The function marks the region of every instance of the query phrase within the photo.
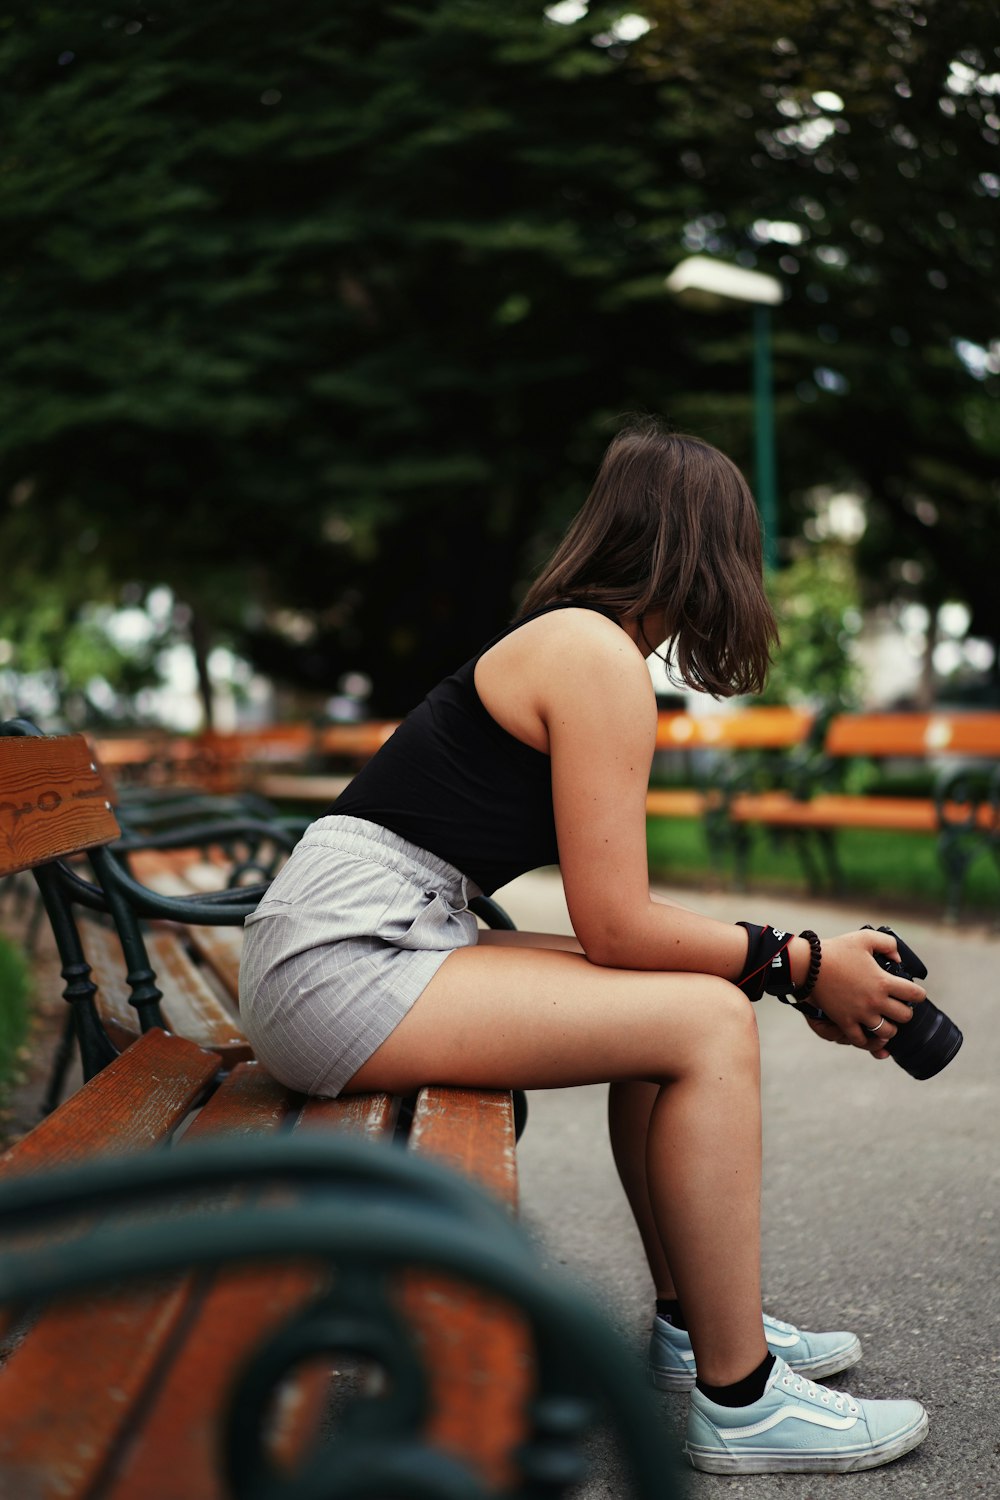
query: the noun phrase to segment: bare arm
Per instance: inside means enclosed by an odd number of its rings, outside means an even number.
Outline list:
[[[646,795],[656,732],[656,705],[651,681],[641,653],[625,633],[598,616],[575,617],[549,650],[550,661],[539,677],[540,709],[548,734],[561,871],[573,927],[590,961],[609,967],[714,973],[735,980],[746,958],[746,933],[736,926],[653,900],[649,889],[645,816]]]
[[[605,967],[710,973],[737,980],[747,956],[745,929],[654,898],[649,890],[644,805],[657,728],[655,697],[643,657],[627,636],[599,616],[565,618],[569,627],[548,644],[533,687],[548,735],[561,869],[571,920],[588,959]],[[813,998],[835,1025],[823,1033],[877,1051],[911,1015],[903,1001],[916,1002],[925,996],[921,986],[887,975],[871,958],[875,950],[897,955],[892,939],[878,932],[859,931],[823,940],[823,967]],[[809,962],[808,943],[795,937],[790,950],[793,981],[803,981]],[[883,1015],[891,1024],[874,1044],[862,1028],[876,1025]]]

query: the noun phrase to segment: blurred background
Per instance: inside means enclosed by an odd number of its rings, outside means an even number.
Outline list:
[[[526,581],[583,499],[605,443],[628,414],[650,411],[730,452],[767,498],[770,578],[785,637],[768,696],[835,706],[999,703],[1000,291],[996,261],[1000,183],[1000,53],[994,8],[977,0],[651,0],[637,11],[578,0],[407,0],[403,3],[203,0],[197,7],[49,0],[43,7],[0,6],[0,328],[0,710],[74,728],[161,724],[178,731],[276,720],[398,716],[506,622]],[[763,274],[778,291],[766,311],[738,296],[685,294],[667,281],[692,256]]]
[[[934,998],[959,1017],[970,1041],[935,1110],[909,1083],[818,1081],[801,1121],[805,1056],[770,1049],[768,1108],[777,1128],[764,1243],[795,1318],[855,1316],[882,1344],[866,1378],[887,1395],[889,1357],[938,1414],[936,1449],[883,1493],[956,1495],[956,1456],[978,1494],[998,1462],[990,1361],[959,1369],[960,1349],[993,1347],[996,1186],[988,1106],[996,1098],[994,994],[1000,924],[1000,711],[974,751],[983,782],[952,817],[936,776],[969,749],[949,742],[952,709],[1000,709],[1000,28],[993,0],[200,0],[0,0],[0,721],[23,714],[46,731],[85,730],[134,828],[185,782],[316,816],[396,720],[502,627],[588,489],[607,442],[631,415],[649,413],[722,447],[749,476],[765,521],[768,581],[783,632],[765,702],[805,712],[785,742],[710,740],[751,710],[678,694],[662,672],[656,686],[688,737],[657,756],[648,830],[650,873],[674,892],[700,886],[712,915],[818,925],[893,922],[931,965]],[[604,1171],[602,1105],[533,1095],[524,1212],[562,1227],[550,1253],[601,1286],[636,1328],[649,1293],[620,1229],[621,1204],[573,1167]],[[0,893],[0,1147],[36,1120],[66,1020],[59,961],[38,906],[12,881]],[[901,765],[877,737],[832,768],[854,811],[813,827],[808,793],[827,786],[826,724],[884,707],[921,726]],[[508,902],[523,928],[570,930],[556,882],[542,871]],[[830,1121],[843,1118],[872,1140],[921,1141],[918,1151],[830,1151]],[[734,790],[764,802],[777,787],[801,823],[729,818]],[[818,1246],[811,1207],[843,1210]],[[850,1257],[853,1306],[828,1306]],[[0,824],[21,815],[10,786],[0,790]],[[801,1174],[810,1129],[824,1170]]]

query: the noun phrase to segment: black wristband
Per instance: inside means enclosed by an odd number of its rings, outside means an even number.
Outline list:
[[[764,992],[783,996],[791,986],[789,961],[787,950],[792,936],[789,932],[741,920],[736,924],[744,927],[748,934],[748,950],[746,962],[736,983],[752,1002],[759,1000]]]
[[[804,930],[798,935],[809,942],[810,950],[810,960],[806,976],[801,985],[793,985],[791,993],[795,1001],[800,1002],[806,999],[812,994],[819,977],[822,959],[822,949],[820,940],[816,933],[810,930]]]
[[[773,957],[766,972],[764,984],[765,992],[780,999],[784,999],[792,988],[791,965],[789,949],[792,938],[791,934],[783,934],[784,944]]]

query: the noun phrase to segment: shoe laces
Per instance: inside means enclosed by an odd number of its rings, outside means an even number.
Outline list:
[[[859,1416],[860,1408],[848,1392],[839,1392],[817,1384],[789,1369],[783,1375],[781,1381],[782,1386],[797,1395],[819,1401],[823,1404],[831,1407],[839,1413],[847,1412],[850,1416]]]

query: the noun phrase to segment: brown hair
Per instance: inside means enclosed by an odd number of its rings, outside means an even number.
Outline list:
[[[586,502],[523,602],[521,616],[550,604],[572,599],[604,605],[624,619],[639,620],[653,610],[665,612],[667,642],[681,682],[720,697],[761,690],[778,628],[763,587],[760,521],[750,488],[736,465],[714,447],[694,437],[666,432],[653,420],[624,429],[610,444]]]

